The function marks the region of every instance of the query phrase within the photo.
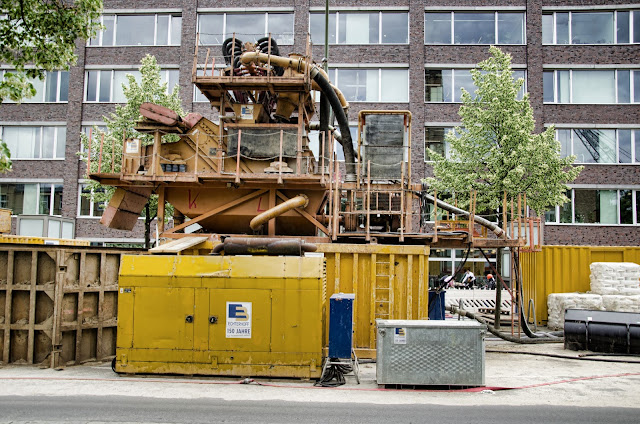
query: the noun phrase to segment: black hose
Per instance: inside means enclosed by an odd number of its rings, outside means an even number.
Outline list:
[[[330,364],[325,370],[325,371],[321,377],[313,386],[332,387],[337,387],[345,384],[346,382],[344,375],[349,373],[353,371],[352,367],[348,365],[344,364]],[[332,361],[336,361],[337,358],[326,359]]]
[[[332,152],[329,151],[330,147],[329,138],[329,122],[331,110],[331,107],[327,97],[324,93],[321,93],[320,98],[319,121],[319,130],[321,134],[324,133],[324,151],[321,145],[318,151],[322,154],[323,150],[325,158],[329,158],[332,157]],[[321,135],[319,139],[322,144],[323,140]]]
[[[231,64],[231,59],[232,55],[235,57],[234,62],[234,68],[238,68],[240,64],[239,59],[242,54],[242,41],[236,38],[234,47],[232,46],[233,40],[233,36],[224,40],[222,46],[222,51],[226,64],[229,65]]]
[[[312,77],[319,87],[321,91],[327,98],[332,108],[339,125],[342,138],[342,147],[344,152],[346,173],[345,181],[350,182],[355,181],[356,175],[355,153],[350,132],[348,119],[338,97],[330,83],[317,69],[312,69]]]
[[[497,330],[485,320],[468,311],[458,308],[453,305],[445,307],[445,309],[455,314],[474,319],[479,322],[486,325],[489,332],[502,339],[511,342],[521,344],[555,343],[565,342],[563,338],[545,338],[523,339],[507,335],[504,334]]]
[[[494,349],[488,349],[484,352],[495,353],[502,353],[517,354],[538,356],[542,356],[562,359],[583,360],[599,362],[607,362],[628,363],[632,363],[639,364],[640,361],[616,360],[614,359],[596,358],[580,356],[573,356],[565,355],[553,354],[538,352],[505,351]]]
[[[520,278],[519,267],[519,254],[517,249],[512,249],[512,253],[514,256],[515,272],[516,282],[518,282],[519,289],[518,292],[518,305],[520,312],[520,320],[522,324],[522,328],[524,332],[528,337],[532,338],[536,338],[540,337],[531,331],[524,313],[523,300],[523,291],[522,282]]]
[[[279,48],[274,38],[271,39],[271,44],[269,47],[269,37],[265,37],[258,39],[256,44],[260,52],[277,56],[280,56]],[[284,73],[284,68],[279,66],[273,66],[273,69],[276,76],[282,76]]]

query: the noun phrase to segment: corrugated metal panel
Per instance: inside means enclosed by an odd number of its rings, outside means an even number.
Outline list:
[[[525,309],[530,299],[534,300],[536,311],[536,318],[540,324],[546,323],[548,317],[547,312],[547,296],[552,293],[585,292],[590,291],[590,263],[595,262],[632,262],[640,264],[640,247],[613,247],[591,246],[543,246],[541,252],[528,253],[521,253],[521,261],[523,273],[523,285]]]
[[[375,357],[376,339],[375,319],[428,319],[428,268],[429,248],[424,246],[386,245],[318,244],[318,252],[322,252],[326,258],[327,274],[327,300],[335,293],[355,293],[354,315],[355,319],[354,334],[354,345],[360,357]],[[329,342],[325,339],[325,347]]]

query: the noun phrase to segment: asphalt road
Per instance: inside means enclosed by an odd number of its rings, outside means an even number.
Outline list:
[[[640,410],[629,408],[595,408],[552,406],[463,406],[417,405],[382,405],[358,403],[335,404],[274,401],[227,401],[215,399],[166,399],[112,396],[106,397],[91,396],[77,397],[30,397],[9,396],[0,398],[0,423],[88,423],[119,422],[152,423],[324,423],[472,423],[476,424],[553,423],[569,424],[574,423],[637,423]]]

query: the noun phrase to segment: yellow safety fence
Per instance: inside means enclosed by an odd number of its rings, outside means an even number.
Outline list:
[[[640,264],[640,247],[613,247],[591,246],[543,246],[541,252],[527,252],[521,254],[521,260],[524,296],[523,301],[526,313],[530,299],[533,299],[535,306],[535,313],[538,324],[545,324],[548,318],[547,309],[547,296],[552,293],[585,292],[590,291],[590,263],[595,262],[632,262]]]

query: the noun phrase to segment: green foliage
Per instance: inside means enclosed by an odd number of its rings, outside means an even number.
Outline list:
[[[124,139],[133,138],[139,138],[143,145],[153,144],[153,136],[135,131],[134,126],[136,122],[142,120],[139,110],[142,103],[149,102],[168,107],[175,111],[183,117],[185,113],[182,109],[177,85],[170,94],[167,83],[163,83],[160,73],[160,68],[154,56],[148,55],[141,60],[141,80],[139,84],[133,75],[127,74],[127,83],[123,84],[123,91],[127,100],[126,104],[116,105],[115,112],[104,118],[106,125],[106,132],[100,131],[97,127],[93,128],[91,140],[84,133],[80,137],[85,151],[77,154],[86,162],[89,150],[91,154],[90,173],[121,173],[123,146]],[[93,201],[108,203],[115,191],[113,186],[103,186],[92,179],[88,184],[93,190]],[[158,196],[152,195],[149,201],[149,215],[143,208],[143,216],[145,216],[145,223],[149,224],[157,216]],[[167,135],[163,137],[163,142],[174,142],[178,140],[178,135]],[[173,207],[167,203],[165,220],[173,215]],[[90,193],[84,193],[84,197],[91,198]],[[98,160],[102,151],[102,161]]]
[[[24,84],[26,77],[43,79],[45,71],[66,70],[77,61],[77,57],[74,51],[77,39],[88,39],[95,35],[100,26],[98,22],[102,9],[102,0],[76,0],[72,2],[60,0],[0,0],[0,38],[3,42],[0,46],[0,62],[11,64],[17,71],[11,78],[5,78],[0,84],[0,101],[8,97],[17,102],[23,97],[20,93],[24,94]]]
[[[463,89],[462,102],[459,112],[463,124],[456,128],[457,135],[451,132],[445,137],[450,146],[450,158],[445,157],[429,149],[429,157],[433,160],[434,178],[427,178],[426,182],[440,193],[454,194],[461,206],[467,206],[470,190],[477,190],[477,210],[496,210],[501,206],[504,191],[510,199],[521,193],[526,193],[529,206],[539,214],[552,206],[566,202],[566,185],[577,177],[582,168],[572,166],[575,156],[560,158],[560,143],[554,138],[555,131],[553,127],[548,128],[542,133],[534,135],[535,122],[527,93],[518,100],[518,92],[524,83],[522,79],[515,81],[511,69],[511,56],[492,46],[490,50],[491,57],[478,64],[478,68],[471,71],[473,81],[477,89],[473,95]]]
[[[45,71],[66,70],[77,61],[77,57],[74,51],[77,39],[90,39],[101,26],[98,22],[102,9],[102,0],[76,0],[72,2],[61,0],[0,0],[0,63],[10,64],[16,71],[6,72],[0,81],[0,103],[7,99],[16,102],[35,95],[35,89],[29,79],[38,78],[43,80]],[[0,173],[8,171],[11,167],[10,156],[5,144],[0,147]]]

